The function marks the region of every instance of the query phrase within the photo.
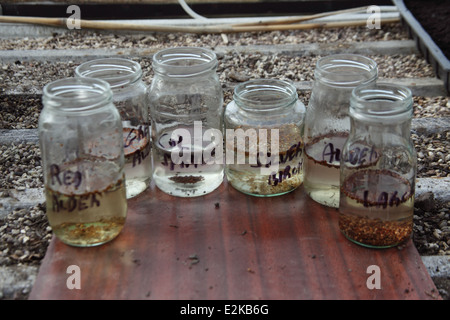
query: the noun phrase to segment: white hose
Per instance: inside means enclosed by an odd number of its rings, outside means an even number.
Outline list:
[[[188,15],[195,19],[197,19],[206,20],[207,18],[200,15],[195,12],[188,6],[184,0],[178,0],[179,3]]]

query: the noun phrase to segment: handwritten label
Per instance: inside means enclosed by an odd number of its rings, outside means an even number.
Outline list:
[[[132,157],[132,167],[139,165],[150,155],[150,145],[149,130],[148,126],[140,126],[137,128],[124,128],[123,132],[125,156],[128,158]]]
[[[54,212],[58,212],[65,211],[65,212],[82,211],[96,206],[100,206],[99,193],[90,193],[79,195],[70,195],[51,192],[51,198],[52,208]],[[66,169],[62,170],[60,166],[56,164],[52,164],[50,167],[50,179],[51,185],[68,189],[78,189],[83,181],[83,176],[82,172],[76,170]]]
[[[303,151],[302,142],[303,141],[299,141],[298,143],[291,146],[286,153],[285,157],[284,155],[284,158],[282,154],[279,155],[280,160],[280,164],[283,164],[287,162],[288,161],[292,161],[293,159],[301,156]]]
[[[331,143],[327,143],[324,148],[322,153],[322,157],[323,161],[327,161],[328,163],[339,162],[340,160],[341,153],[341,149],[334,146],[334,144],[330,142]]]
[[[376,197],[376,195],[370,195],[370,190],[365,190],[363,194],[364,198],[363,203],[364,207],[374,206],[385,209],[389,206],[390,207],[396,207],[407,200],[411,196],[409,191],[404,192],[399,198],[399,192],[397,191],[390,193],[384,191],[379,194],[375,203],[374,203],[368,199]]]
[[[364,146],[359,146],[349,149],[346,157],[344,161],[353,165],[357,165],[370,164],[378,160],[378,154],[373,146],[371,148]]]
[[[207,166],[215,164],[223,164],[223,155],[222,136],[220,130],[212,128],[203,131],[203,129],[201,125],[194,124],[194,128],[186,127],[181,127],[169,132],[165,132],[159,137],[157,145],[158,149],[162,151],[162,158],[161,165],[167,167],[172,171],[176,169],[193,168],[197,168],[200,166]]]
[[[278,173],[275,173],[269,176],[268,180],[268,184],[272,186],[276,186],[280,183],[281,183],[287,179],[291,178],[291,177],[300,173],[302,169],[303,163],[299,162],[297,166],[293,167],[292,167],[288,165],[282,170],[278,171]]]
[[[150,144],[148,143],[144,149],[138,150],[137,151],[133,153],[132,166],[133,167],[134,167],[141,164],[150,154]]]
[[[73,171],[68,169],[61,171],[59,166],[53,163],[50,167],[50,174],[51,184],[54,185],[57,183],[61,186],[71,186],[73,185],[75,189],[79,187],[81,185],[82,181],[82,173],[79,171]]]
[[[52,196],[52,206],[53,212],[58,212],[63,211],[72,212],[76,210],[81,211],[94,207],[100,206],[100,200],[97,198],[99,194],[95,193],[89,193],[89,194],[69,196],[54,194]]]
[[[302,169],[303,164],[303,160],[302,158],[298,164],[291,167],[291,165],[287,165],[282,169],[277,172],[270,174],[267,181],[268,185],[275,186],[289,178],[300,173]],[[285,164],[289,161],[290,162],[302,156],[303,150],[302,141],[298,141],[300,142],[294,144],[283,154],[280,153],[278,156],[278,164]],[[261,157],[265,156],[260,153],[257,154],[256,163],[255,165],[251,165],[251,167],[258,168],[263,167],[270,168],[273,164],[277,164],[276,158],[274,161],[267,159],[272,159],[277,155],[273,155],[268,151],[266,160],[261,162]]]
[[[349,134],[342,132],[341,133],[329,134],[321,136],[315,138],[310,142],[306,144],[305,148],[306,156],[316,162],[318,162],[322,165],[332,166],[335,167],[339,167],[341,159],[343,147]]]
[[[284,155],[280,153],[278,156],[278,164],[284,164],[289,161],[292,161],[297,158],[302,156],[303,149],[302,146],[302,141],[297,142],[299,143],[294,144],[286,151]],[[258,153],[256,159],[256,164],[250,166],[253,167],[258,168],[264,166],[268,168],[272,165],[272,161],[267,161],[269,159],[273,158],[271,153],[269,152],[268,151],[266,161],[260,161],[263,156],[261,153]],[[266,164],[263,165],[262,162]],[[276,159],[274,162],[276,163]]]

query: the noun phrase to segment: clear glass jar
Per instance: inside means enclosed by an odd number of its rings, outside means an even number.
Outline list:
[[[305,112],[305,107],[298,99],[296,88],[290,82],[273,79],[261,79],[247,81],[235,87],[233,100],[226,107],[224,118],[226,133],[225,143],[226,147],[226,174],[228,182],[236,189],[247,194],[257,196],[273,196],[285,194],[295,189],[302,184],[303,176],[303,142],[301,136]]]
[[[151,178],[152,172],[149,109],[146,99],[146,87],[142,80],[142,70],[139,63],[131,60],[118,58],[104,58],[86,62],[78,66],[75,70],[76,76],[102,79],[108,82],[113,93],[113,101],[118,109],[121,116],[123,129],[123,141],[125,156],[125,167],[127,198],[131,198],[140,194],[148,188]]]
[[[360,55],[350,54],[340,54],[323,57],[316,63],[315,78],[309,103],[306,111],[304,136],[305,150],[304,179],[304,188],[308,195],[315,201],[324,205],[337,208],[339,204],[339,179],[340,156],[342,148],[350,130],[350,121],[348,116],[349,102],[352,90],[358,85],[375,82],[377,78],[377,63],[371,59]]]
[[[415,148],[410,137],[411,121],[413,114],[413,100],[409,89],[396,85],[379,83],[374,85],[357,87],[352,94],[350,108],[351,130],[342,152],[340,177],[341,181],[339,225],[340,229],[347,238],[361,245],[371,247],[390,247],[403,243],[411,237],[413,226],[414,200],[417,159]]]
[[[108,83],[99,79],[77,78],[67,78],[48,83],[43,90],[43,108],[39,120],[39,134],[45,189],[47,218],[55,236],[67,244],[81,247],[98,245],[114,239],[120,232],[125,224],[127,209],[124,170],[124,153],[122,141],[122,126],[119,113],[112,102],[112,93]]]
[[[180,47],[167,49],[157,52],[153,57],[153,69],[155,73],[149,91],[150,110],[152,122],[152,131],[154,170],[153,178],[157,187],[164,192],[174,196],[185,197],[202,196],[215,190],[223,181],[223,142],[222,138],[223,126],[223,93],[216,70],[218,63],[215,53],[210,50],[202,48]]]

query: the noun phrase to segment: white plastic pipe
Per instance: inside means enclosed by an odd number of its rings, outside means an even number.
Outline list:
[[[178,0],[179,3],[188,15],[195,19],[204,20],[208,19],[207,18],[200,15],[193,11],[187,4],[184,0]]]

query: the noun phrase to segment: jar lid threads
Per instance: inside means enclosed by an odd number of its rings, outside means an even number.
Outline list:
[[[199,76],[212,70],[217,67],[218,63],[216,55],[214,52],[208,49],[195,47],[177,47],[175,48],[170,48],[159,51],[153,57],[152,65],[154,72],[164,76],[176,78],[186,78]]]
[[[142,70],[140,64],[131,60],[120,58],[106,58],[104,59],[97,59],[82,63],[75,70],[75,74],[80,77],[87,77],[98,78],[107,81],[110,85],[112,90],[134,83],[142,78]]]
[[[354,89],[351,96],[349,114],[353,117],[357,117],[364,120],[378,121],[382,121],[383,124],[397,122],[406,119],[410,119],[413,115],[413,103],[411,90],[405,87],[394,84],[378,82],[380,83],[359,86]]]
[[[315,74],[316,79],[330,86],[341,87],[355,87],[361,84],[369,83],[377,79],[378,75],[377,63],[373,59],[357,54],[337,54],[324,57],[319,60],[316,65]]]
[[[45,85],[43,89],[43,101],[46,106],[58,108],[59,111],[64,112],[83,112],[93,110],[103,106],[112,101],[112,93],[109,83],[101,79],[85,78],[77,78],[73,77],[56,80]]]

